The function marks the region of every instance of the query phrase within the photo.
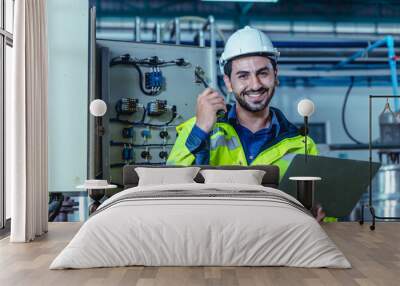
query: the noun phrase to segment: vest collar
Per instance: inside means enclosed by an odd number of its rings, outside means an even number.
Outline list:
[[[287,119],[282,112],[277,108],[273,107],[269,107],[271,112],[274,113],[274,114],[279,125],[279,131],[276,137],[276,138],[280,138],[280,140],[281,140],[287,137],[293,137],[299,135],[299,129],[293,124],[289,121]],[[228,104],[227,107],[227,112],[224,117],[218,119],[217,122],[230,123],[230,124],[235,123],[236,123],[236,109],[235,104],[232,105]],[[233,122],[230,120],[234,120]]]

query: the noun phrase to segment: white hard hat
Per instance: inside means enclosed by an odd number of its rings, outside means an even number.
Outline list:
[[[230,36],[226,43],[224,51],[221,56],[219,62],[220,69],[222,74],[224,74],[224,67],[227,62],[231,59],[236,57],[248,54],[260,53],[268,55],[272,57],[276,60],[280,53],[274,48],[272,43],[268,36],[261,31],[250,26],[246,26],[246,27],[237,31]]]

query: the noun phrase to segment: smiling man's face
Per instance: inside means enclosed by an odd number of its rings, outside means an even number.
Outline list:
[[[274,94],[276,83],[276,75],[277,73],[272,64],[269,58],[262,56],[250,56],[236,59],[232,61],[232,69],[230,77],[225,74],[224,79],[225,83],[229,91],[234,93],[238,104],[245,109],[251,112],[257,112],[265,109],[270,102]]]

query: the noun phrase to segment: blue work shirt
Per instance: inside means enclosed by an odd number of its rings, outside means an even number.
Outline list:
[[[228,114],[228,121],[235,129],[239,137],[244,150],[248,165],[257,157],[259,153],[263,151],[262,148],[267,142],[275,138],[279,134],[280,128],[279,122],[275,113],[272,109],[270,109],[271,121],[269,127],[264,128],[254,133],[247,128],[239,124],[236,112],[236,105],[233,105]],[[196,158],[204,158],[209,156],[209,150],[207,147],[207,140],[210,134],[205,132],[196,125],[195,124],[186,142],[186,146],[193,154],[196,153]]]

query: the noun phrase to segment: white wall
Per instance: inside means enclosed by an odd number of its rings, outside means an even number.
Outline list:
[[[86,179],[87,159],[87,140],[88,60],[88,0],[47,0],[48,27],[49,71],[49,98],[48,102],[49,118],[49,191],[74,191],[76,185]]]

